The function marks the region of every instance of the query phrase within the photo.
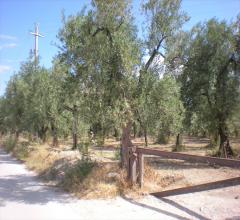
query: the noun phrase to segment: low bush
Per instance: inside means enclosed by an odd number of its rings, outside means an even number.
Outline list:
[[[92,170],[96,163],[90,160],[80,160],[71,168],[67,170],[64,178],[61,184],[66,190],[68,190],[74,188],[74,186],[76,186],[80,183],[82,183],[85,178],[90,174]]]
[[[14,155],[19,159],[23,160],[27,158],[31,150],[29,147],[29,142],[25,141],[23,142],[18,143],[16,147],[14,149]]]
[[[4,143],[5,150],[9,153],[10,152],[12,152],[15,147],[17,143],[17,139],[14,137],[12,136],[8,136],[10,137],[7,137]]]

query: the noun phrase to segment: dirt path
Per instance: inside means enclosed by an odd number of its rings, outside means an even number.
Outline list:
[[[136,201],[125,198],[117,198],[113,200],[78,200],[73,198],[69,195],[60,191],[54,187],[45,186],[37,177],[34,173],[27,170],[24,165],[6,153],[0,148],[0,220],[5,220],[12,219],[16,220],[65,219],[71,220],[80,219],[84,220],[91,219],[142,219],[146,220],[157,219],[165,219],[163,220],[173,219],[240,219],[240,186],[231,187],[223,189],[170,197],[160,200],[150,196],[146,197],[140,201]]]

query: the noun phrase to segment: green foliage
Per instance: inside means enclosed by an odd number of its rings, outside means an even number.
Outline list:
[[[189,20],[189,18],[185,12],[181,10],[181,0],[150,0],[143,4],[143,9],[147,15],[148,27],[148,35],[147,46],[149,51],[153,51],[157,46],[163,37],[167,37],[166,40],[172,42],[177,32],[181,30],[182,26],[185,22]],[[168,45],[168,42],[165,43]]]
[[[4,147],[5,149],[8,153],[13,151],[16,146],[17,142],[16,138],[10,135],[11,136],[7,137],[4,143]]]
[[[187,53],[186,54],[187,60],[181,80],[182,84],[182,95],[184,103],[188,113],[189,124],[199,124],[201,126],[197,130],[207,130],[210,134],[215,133],[219,126],[226,126],[226,122],[234,115],[234,111],[239,95],[239,65],[237,62],[238,57],[236,48],[237,40],[234,36],[236,30],[233,24],[228,24],[224,21],[220,22],[215,19],[212,19],[203,24],[199,24],[194,27],[192,31],[192,39]]]
[[[76,164],[72,167],[73,168],[68,169],[63,180],[61,184],[67,189],[71,189],[75,184],[83,181],[91,172],[95,165],[95,163],[91,161],[87,160],[81,160]]]
[[[144,124],[151,134],[158,137],[158,143],[167,143],[170,136],[175,135],[182,131],[182,123],[184,116],[184,110],[183,105],[180,99],[180,89],[176,81],[172,76],[166,76],[161,79],[154,77],[149,84],[149,88],[145,87],[140,98],[140,102],[138,110],[140,117],[141,122]],[[145,80],[146,85],[148,81]]]

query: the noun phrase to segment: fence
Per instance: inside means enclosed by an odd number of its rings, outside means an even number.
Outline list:
[[[158,156],[162,158],[175,159],[184,160],[189,162],[198,163],[203,163],[211,165],[216,165],[236,168],[240,167],[240,160],[229,159],[212,157],[205,156],[201,156],[188,154],[172,152],[162,151],[157,149],[153,149],[137,147],[133,146],[133,147],[129,148],[129,158],[128,173],[128,177],[132,184],[134,184],[138,183],[141,187],[143,187],[144,181],[144,156],[147,155]],[[239,176],[238,179],[239,181]]]

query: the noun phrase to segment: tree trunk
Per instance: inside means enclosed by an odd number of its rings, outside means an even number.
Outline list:
[[[178,132],[176,139],[176,149],[178,149],[180,145],[180,134]]]
[[[15,135],[16,141],[18,141],[20,133],[19,130],[16,130]]]
[[[228,89],[229,86],[227,82],[228,82],[228,73],[229,75],[228,67],[232,61],[233,61],[231,56],[226,62],[222,68],[221,68],[217,77],[216,84],[216,99],[215,103],[218,108],[217,116],[218,122],[218,128],[220,137],[220,141],[219,152],[221,157],[225,157],[233,156],[233,151],[230,145],[228,134],[228,131],[226,123],[229,113],[230,113],[229,108],[231,108],[226,105],[228,103],[227,100],[229,98]]]
[[[234,132],[236,138],[240,137],[239,136],[239,132],[236,128]]]
[[[52,141],[52,146],[54,147],[58,147],[59,143],[58,142],[57,130],[54,124],[52,124],[51,127],[53,140]]]
[[[217,145],[218,147],[219,141],[219,133],[220,132],[216,131],[211,134],[210,135],[210,143],[209,147],[212,148],[216,147]]]
[[[144,135],[145,145],[147,148],[148,144],[148,140],[147,133],[147,129],[148,128],[144,127]]]
[[[136,138],[137,130],[136,123],[134,121],[133,126],[133,134],[134,140]]]
[[[182,147],[183,143],[183,139],[180,133],[178,133],[176,138],[176,142],[175,149],[173,150],[178,151],[180,151],[181,150],[183,146]]]
[[[122,130],[121,145],[121,167],[124,168],[128,168],[128,161],[129,157],[128,152],[129,147],[132,147],[133,145],[131,141],[131,136],[130,138],[131,133],[132,123],[130,120],[125,127],[124,125]]]
[[[45,137],[47,137],[46,132],[47,134],[48,127],[46,127],[42,126],[40,130],[38,131],[38,135],[42,141],[44,143],[45,143],[47,138]]]
[[[142,137],[142,132],[141,125],[137,134],[137,137],[140,137],[138,138]]]
[[[228,134],[226,130],[226,126],[220,126],[219,129],[220,141],[219,152],[221,157],[225,157],[226,158],[230,156],[233,156],[233,151],[230,145]]]
[[[74,105],[73,110],[73,126],[72,130],[73,129],[72,131],[73,135],[72,133],[73,137],[73,143],[72,150],[73,150],[77,149],[78,141],[77,132],[78,134],[78,120],[77,107],[78,106]]]

